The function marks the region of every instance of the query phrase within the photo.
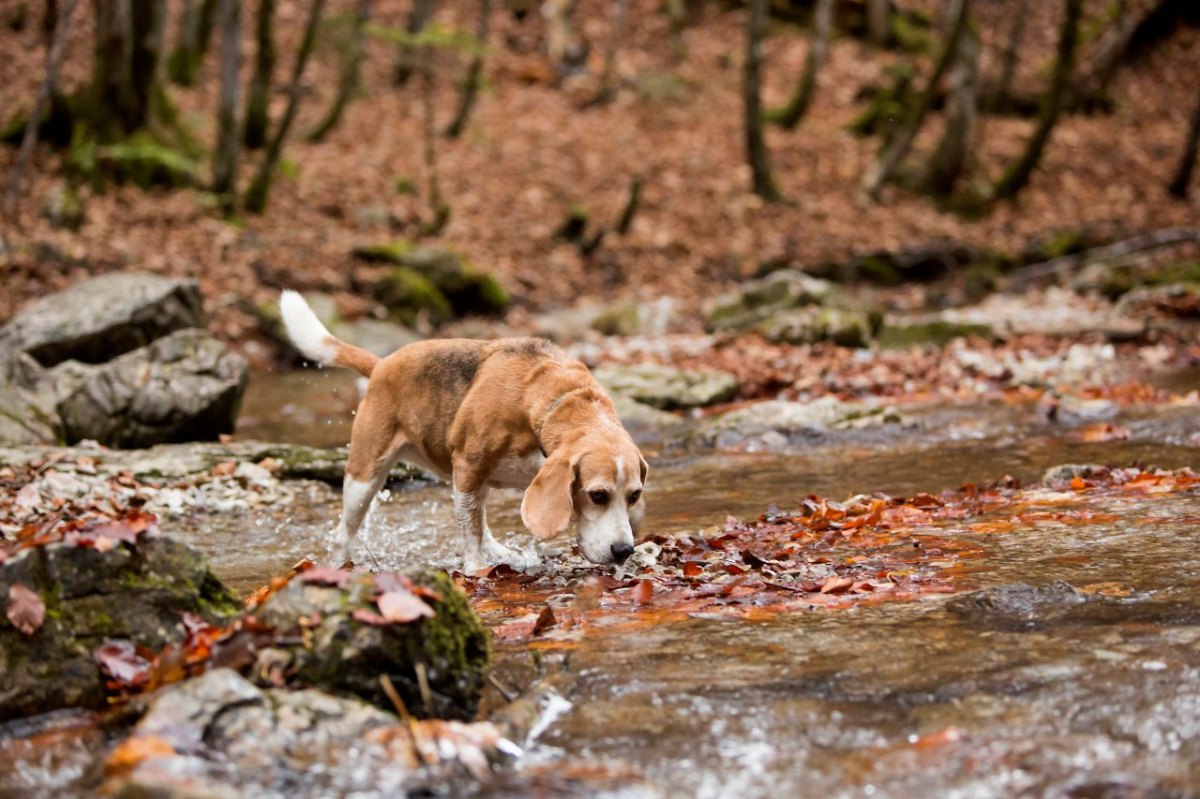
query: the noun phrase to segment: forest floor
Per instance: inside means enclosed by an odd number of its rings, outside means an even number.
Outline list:
[[[800,266],[951,240],[1013,253],[1060,231],[1082,231],[1100,241],[1197,221],[1200,195],[1176,201],[1164,189],[1181,152],[1200,58],[1200,30],[1184,28],[1117,73],[1112,114],[1069,115],[1061,121],[1032,183],[1015,203],[999,205],[978,219],[942,211],[928,197],[889,187],[878,205],[859,200],[860,179],[875,159],[878,140],[858,138],[846,128],[866,104],[858,95],[903,54],[880,51],[844,34],[835,38],[809,115],[794,133],[772,129],[768,135],[776,177],[789,203],[767,206],[751,193],[742,151],[741,59],[744,12],[714,4],[696,4],[683,37],[685,57],[675,61],[668,24],[657,0],[633,0],[620,61],[621,87],[612,103],[586,108],[608,37],[609,5],[583,0],[576,16],[591,47],[590,76],[559,79],[540,51],[542,23],[535,13],[520,22],[505,10],[494,13],[485,87],[464,136],[436,142],[438,178],[452,214],[435,243],[453,248],[498,277],[515,298],[504,329],[520,330],[536,312],[572,305],[579,297],[643,301],[669,295],[680,305],[672,326],[681,332],[699,330],[698,307],[770,261]],[[369,39],[362,92],[326,141],[312,145],[301,138],[327,108],[336,87],[337,52],[321,43],[304,82],[306,93],[266,215],[223,220],[201,191],[147,192],[127,186],[84,197],[87,217],[79,232],[55,229],[37,210],[59,182],[60,155],[39,149],[18,219],[6,220],[12,248],[0,254],[5,289],[0,295],[0,323],[25,302],[91,274],[137,268],[199,279],[216,335],[240,345],[260,337],[259,322],[247,309],[273,298],[281,286],[330,291],[348,316],[373,310],[354,290],[353,246],[413,236],[428,217],[419,81],[392,86],[392,45]],[[44,67],[36,19],[19,31],[0,32],[0,109],[29,107]],[[637,216],[626,236],[611,235],[589,256],[552,235],[575,206],[587,209],[594,224],[609,224],[619,214],[634,176],[645,181]],[[803,62],[807,33],[777,21],[766,44],[766,102],[771,107],[784,101]],[[974,179],[996,175],[1021,149],[1033,125],[1030,120],[989,118],[977,153]],[[1055,4],[1035,4],[1017,83],[1031,91],[1040,88],[1053,52],[1057,21]],[[184,118],[203,142],[214,140],[217,63],[210,55],[198,88],[172,91]],[[90,57],[90,13],[70,34],[63,83],[70,90],[86,82]],[[280,2],[278,81],[289,72],[306,5]],[[463,63],[447,57],[435,82],[438,126],[449,120]],[[979,4],[987,73],[1008,25],[999,8]],[[382,25],[402,25],[408,4],[381,0],[372,11]],[[474,5],[443,11],[445,23],[473,29]],[[918,139],[914,163],[927,156],[934,130]],[[1086,21],[1094,26],[1106,4],[1088,0]],[[328,3],[330,18],[348,12],[349,0]],[[0,173],[7,174],[16,152],[2,148]],[[271,106],[277,120],[286,97],[278,90]]]

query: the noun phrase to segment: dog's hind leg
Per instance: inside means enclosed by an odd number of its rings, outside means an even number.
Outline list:
[[[394,425],[372,413],[368,398],[360,404],[354,423],[343,486],[343,510],[336,532],[331,554],[334,563],[341,563],[349,557],[351,547],[375,496],[382,487],[407,442]]]

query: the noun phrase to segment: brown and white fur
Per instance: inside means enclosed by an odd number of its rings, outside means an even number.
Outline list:
[[[452,484],[455,520],[466,572],[499,562],[522,565],[520,555],[497,542],[488,529],[484,505],[490,488],[524,488],[521,514],[524,523],[539,540],[558,536],[576,519],[578,544],[585,558],[597,564],[622,563],[632,552],[644,509],[642,492],[649,467],[619,420],[612,402],[584,365],[543,339],[517,338],[483,341],[460,339],[429,340],[407,345],[383,359],[331,336],[298,293],[284,290],[279,304],[287,333],[299,351],[316,363],[354,368],[370,380],[354,420],[343,489],[343,510],[336,536],[334,558],[345,558],[373,499],[399,460],[429,470]]]

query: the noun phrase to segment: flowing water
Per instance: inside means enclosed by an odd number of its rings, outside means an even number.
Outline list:
[[[1063,608],[1051,601],[1028,615],[965,611],[943,596],[850,609],[797,611],[754,621],[710,617],[591,630],[564,650],[520,643],[496,645],[497,681],[520,688],[543,680],[551,711],[526,740],[526,757],[477,794],[482,797],[569,796],[773,797],[778,796],[1159,797],[1200,796],[1200,490],[1099,499],[1087,524],[1036,522],[995,534],[951,528],[943,534],[970,541],[986,551],[970,581],[980,588],[1015,584],[1112,586],[1104,600]],[[905,495],[1012,477],[1032,482],[1050,465],[1067,462],[1152,463],[1165,468],[1199,467],[1195,408],[1167,408],[1124,415],[1128,440],[1085,444],[1032,410],[997,403],[924,409],[919,430],[820,438],[786,453],[661,453],[652,462],[645,530],[666,534],[706,532],[720,527],[728,515],[754,518],[771,506],[793,507],[809,493],[840,499],[860,491]],[[321,487],[287,510],[240,517],[199,517],[167,526],[206,552],[217,572],[238,591],[247,592],[307,554],[322,556],[340,504],[335,494]],[[355,557],[366,566],[454,565],[448,488],[419,483],[392,490],[376,502]],[[355,387],[346,379],[321,377],[317,384],[292,376],[259,382],[245,412],[251,436],[343,444]],[[502,540],[531,548],[519,520],[519,494],[495,493],[489,507],[491,526]],[[567,541],[542,548],[550,563],[569,557]],[[8,748],[0,758],[37,772],[39,766]],[[27,783],[52,792],[50,778]]]

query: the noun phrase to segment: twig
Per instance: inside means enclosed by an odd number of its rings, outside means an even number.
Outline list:
[[[79,0],[68,0],[55,26],[51,45],[47,54],[46,76],[39,90],[32,113],[27,124],[17,157],[9,177],[3,204],[5,215],[16,222],[15,207],[24,172],[32,155],[32,151],[37,139],[40,122],[45,106],[58,82],[58,74],[62,58],[63,47],[70,18]]]
[[[520,694],[502,683],[494,674],[488,673],[486,677],[487,681],[499,692],[506,702],[513,702]]]

